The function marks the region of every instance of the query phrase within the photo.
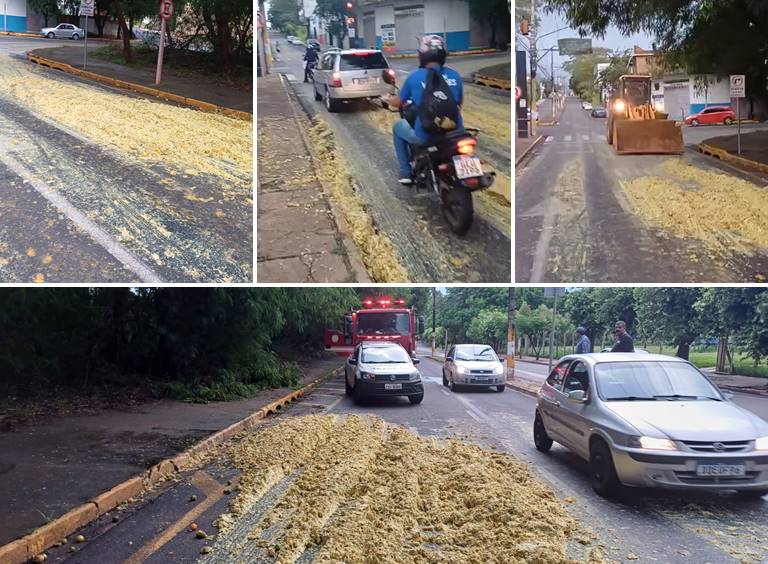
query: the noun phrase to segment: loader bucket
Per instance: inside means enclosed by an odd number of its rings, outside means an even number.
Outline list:
[[[614,125],[614,136],[613,143],[617,154],[680,154],[684,152],[682,133],[681,128],[676,125],[673,120],[615,120]]]

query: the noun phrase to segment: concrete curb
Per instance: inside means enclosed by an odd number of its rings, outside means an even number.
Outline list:
[[[515,166],[518,166],[534,148],[538,146],[544,138],[543,136],[539,135],[534,141],[531,145],[524,150],[521,155],[516,155]]]
[[[716,158],[733,165],[745,167],[757,170],[764,173],[768,173],[768,164],[762,163],[733,154],[724,149],[714,147],[703,142],[698,145],[698,151],[706,155]]]
[[[506,90],[511,90],[512,86],[510,85],[512,84],[511,80],[505,80],[492,77],[485,75],[475,74],[474,79],[474,83],[488,87],[497,89]]]
[[[322,383],[341,372],[344,367],[335,369],[328,375],[323,376],[304,386],[268,404],[249,416],[215,433],[171,459],[164,460],[154,465],[144,472],[117,485],[23,537],[0,547],[0,563],[21,564],[28,561],[49,548],[54,544],[117,506],[146,491],[159,482],[176,473],[194,466],[197,458],[236,435],[253,427],[258,421],[278,412],[286,405],[310,393]]]
[[[350,266],[355,276],[357,283],[371,283],[369,274],[360,255],[359,251],[352,237],[343,215],[337,208],[330,197],[330,191],[323,183],[319,176],[317,179],[323,188],[327,203],[332,213],[334,222],[341,236],[341,241],[350,263]],[[298,95],[295,90],[287,85],[283,75],[281,73],[279,76],[282,85],[290,102],[295,118],[298,118],[298,110],[289,92],[288,87],[294,95]],[[306,133],[303,129],[299,128],[303,141],[312,160],[313,167],[317,170],[317,157],[314,152]],[[310,120],[313,118],[304,112]]]
[[[5,36],[11,36],[28,37],[40,39],[45,39],[47,38],[40,33],[22,32],[8,32],[0,31],[0,35]],[[93,37],[89,35],[88,40],[91,41],[109,42],[113,41],[117,41],[117,39],[113,38]]]
[[[509,388],[525,394],[532,397],[537,397],[537,393],[525,387],[519,385],[514,381],[510,381],[508,380],[505,385]]]
[[[479,49],[477,50],[459,51],[453,52],[449,52],[449,57],[462,56],[468,56],[482,54],[505,53],[506,51],[495,49]],[[416,53],[408,53],[389,55],[385,53],[385,57],[389,59],[394,59],[415,58],[419,55]]]
[[[181,96],[160,90],[108,77],[87,71],[78,69],[68,64],[36,55],[31,52],[27,54],[28,60],[36,64],[57,70],[114,87],[159,98],[168,101],[192,107],[199,110],[220,114],[236,119],[253,122],[253,114],[219,106],[206,102]]]

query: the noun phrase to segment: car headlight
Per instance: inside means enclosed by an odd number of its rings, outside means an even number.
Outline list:
[[[643,436],[638,437],[630,437],[629,442],[629,447],[656,450],[669,450],[671,451],[678,450],[676,443],[669,439],[658,438]]]
[[[494,374],[499,375],[503,374],[504,373],[504,369],[503,365],[500,364],[496,366],[494,370]]]
[[[467,374],[469,373],[469,369],[467,367],[463,366],[457,366],[457,373],[460,374]]]
[[[417,372],[414,372],[409,375],[409,379],[412,381],[416,381],[420,379],[421,376],[419,371],[415,371]]]
[[[757,438],[755,442],[755,450],[768,451],[768,436],[764,436],[764,437]]]
[[[371,381],[375,381],[375,374],[361,371],[360,374],[360,378],[363,380]]]
[[[626,109],[626,105],[624,101],[620,99],[619,99],[615,101],[613,108],[615,113],[624,113],[625,109]]]

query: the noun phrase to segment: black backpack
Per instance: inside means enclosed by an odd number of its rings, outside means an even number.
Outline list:
[[[450,88],[441,74],[432,69],[428,68],[425,88],[418,109],[418,114],[424,131],[431,134],[442,134],[457,129],[460,112],[458,105]]]

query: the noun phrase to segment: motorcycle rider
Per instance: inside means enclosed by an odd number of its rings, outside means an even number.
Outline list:
[[[310,70],[310,65],[318,63],[319,56],[315,47],[313,43],[308,43],[307,48],[305,52],[303,60],[305,61],[304,78],[305,83],[309,82],[308,78]]]
[[[415,112],[412,123],[406,118],[398,120],[393,127],[393,140],[400,171],[400,184],[409,185],[413,183],[410,161],[411,157],[409,145],[424,145],[435,137],[426,131],[418,115],[418,111],[431,69],[441,74],[451,93],[458,107],[458,119],[453,129],[464,129],[460,111],[463,100],[463,90],[461,77],[459,73],[445,65],[447,54],[442,37],[435,35],[425,35],[421,40],[418,52],[420,66],[407,77],[399,94],[393,94],[388,101],[390,108],[409,108]]]

